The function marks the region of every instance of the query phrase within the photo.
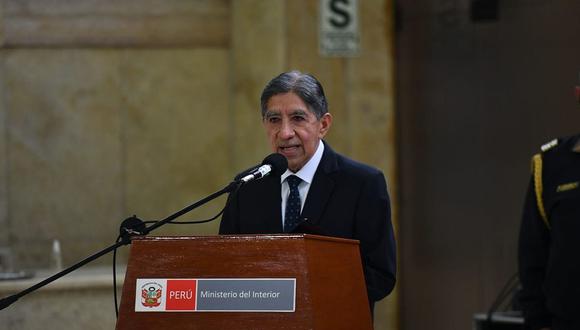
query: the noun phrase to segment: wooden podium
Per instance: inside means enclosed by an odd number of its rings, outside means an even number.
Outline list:
[[[176,329],[373,329],[360,257],[358,241],[304,234],[292,235],[236,235],[181,237],[151,237],[135,238],[132,242],[129,261],[122,295],[116,330]],[[183,279],[202,278],[206,279],[251,278],[275,279],[280,278],[295,278],[295,311],[288,312],[136,312],[137,279]]]

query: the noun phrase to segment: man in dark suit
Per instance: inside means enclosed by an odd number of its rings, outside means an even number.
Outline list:
[[[327,143],[322,140],[331,126],[332,116],[328,113],[326,100],[322,86],[312,75],[292,71],[281,74],[270,81],[262,93],[261,102],[263,123],[273,151],[284,155],[288,161],[288,170],[280,177],[272,176],[246,184],[237,191],[231,194],[220,225],[220,234],[239,234],[294,232],[306,228],[325,235],[359,240],[364,273],[371,311],[375,302],[387,296],[394,287],[396,275],[396,259],[394,234],[390,218],[390,203],[384,176],[381,171],[349,159],[333,151]]]

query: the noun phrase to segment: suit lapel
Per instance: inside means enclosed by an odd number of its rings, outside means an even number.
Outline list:
[[[301,216],[311,224],[317,224],[319,223],[335,185],[333,178],[330,174],[337,170],[338,166],[336,160],[336,154],[325,142],[325,149],[319,165],[313,179]]]
[[[281,217],[281,195],[280,178],[273,176],[268,178],[257,184],[262,184],[265,193],[259,195],[264,199],[261,201],[254,201],[258,203],[257,207],[262,209],[258,212],[263,215],[260,217],[264,223],[266,233],[279,233],[283,232]]]

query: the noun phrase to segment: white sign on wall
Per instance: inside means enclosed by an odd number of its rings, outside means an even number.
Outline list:
[[[358,0],[320,0],[320,12],[319,49],[321,56],[351,57],[359,55],[360,42],[358,20]]]

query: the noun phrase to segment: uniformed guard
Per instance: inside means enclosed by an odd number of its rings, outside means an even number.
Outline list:
[[[522,288],[520,299],[524,314],[526,329],[576,330],[580,329],[580,135],[552,140],[543,146],[541,151],[532,158],[532,174],[525,202],[519,240],[519,272]],[[577,95],[580,104],[580,87],[576,87]]]

